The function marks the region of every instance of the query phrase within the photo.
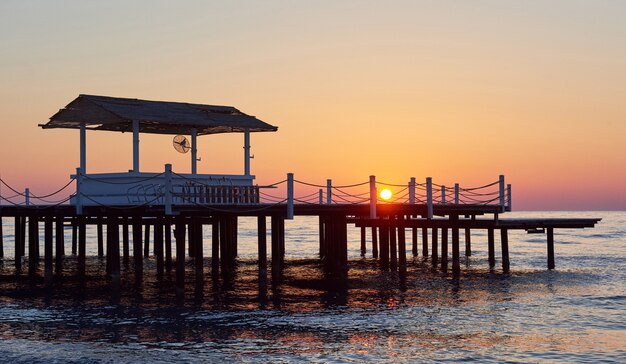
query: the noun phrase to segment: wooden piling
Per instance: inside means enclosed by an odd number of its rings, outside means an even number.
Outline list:
[[[156,218],[154,228],[154,252],[156,260],[157,276],[157,280],[162,280],[164,272],[164,252],[163,245],[164,241],[163,230],[163,218],[160,216]]]
[[[372,257],[374,258],[378,258],[379,254],[378,243],[378,238],[377,229],[374,225],[371,229],[372,237]]]
[[[86,264],[86,226],[85,217],[82,215],[78,217],[78,274],[81,279],[85,278]]]
[[[140,278],[143,271],[142,242],[142,216],[137,214],[132,217],[133,231],[133,253],[134,267],[136,274]]]
[[[64,216],[60,214],[56,216],[55,224],[56,242],[55,240],[56,247],[55,272],[57,275],[61,275],[63,267],[63,259],[65,255],[64,242]]]
[[[441,231],[441,269],[443,272],[447,272],[448,266],[448,229],[446,228],[442,228]]]
[[[433,227],[432,232],[432,252],[431,256],[432,266],[436,266],[438,262],[438,229]]]
[[[230,263],[231,261],[230,250],[230,246],[228,226],[227,218],[224,216],[219,216],[219,220],[220,228],[219,226],[220,242],[220,269],[223,276],[228,276],[231,271],[231,267]]]
[[[547,228],[547,261],[548,269],[552,270],[553,269],[555,268],[554,245],[554,233],[553,228]]]
[[[123,217],[122,222],[122,235],[123,243],[122,241],[123,260],[123,264],[125,268],[128,268],[129,264],[129,253],[130,255],[129,248],[130,250],[129,243],[129,228],[128,217]]]
[[[390,270],[394,272],[397,271],[398,266],[397,249],[397,236],[396,227],[394,223],[396,219],[390,221],[389,241],[390,253]]]
[[[192,223],[193,225],[193,235],[194,239],[193,243],[194,247],[194,255],[195,277],[195,281],[196,287],[201,287],[204,281],[204,268],[203,245],[203,241],[202,236],[203,226],[201,222],[198,218],[194,218]],[[190,241],[190,245],[192,244]]]
[[[53,273],[53,220],[52,216],[45,216],[44,219],[44,281],[47,286],[52,283]]]
[[[194,242],[194,229],[192,225],[194,223],[190,220],[187,227],[188,239],[187,237],[188,243],[188,256],[192,258],[195,256],[195,246],[193,242]]]
[[[104,255],[104,244],[103,229],[103,225],[102,218],[98,217],[97,222],[97,253],[98,257],[103,257]]]
[[[323,259],[325,255],[326,246],[325,245],[325,227],[324,218],[321,214],[318,218],[319,228],[319,257]]]
[[[422,253],[423,257],[427,257],[428,255],[428,229],[426,228],[422,228]]]
[[[398,244],[399,266],[399,273],[402,275],[406,275],[407,270],[406,259],[406,237],[405,228],[402,223],[398,230]]]
[[[364,226],[363,225],[360,229],[361,244],[360,249],[361,247],[361,257],[365,257],[366,253],[366,227]]]
[[[379,228],[380,240],[379,238],[380,246],[380,257],[379,261],[380,265],[380,269],[384,271],[388,271],[389,269],[389,225],[388,220],[384,220],[384,222]]]
[[[185,238],[186,234],[185,227],[185,223],[182,217],[176,218],[175,227],[176,253],[176,293],[178,297],[184,297],[184,288],[185,266]]]
[[[258,259],[259,277],[259,281],[261,285],[267,280],[267,244],[266,221],[266,216],[261,215],[257,217],[258,233]]]
[[[460,272],[460,267],[459,244],[459,228],[455,224],[452,228],[452,262],[453,274],[458,275]]]
[[[220,255],[220,240],[219,227],[220,225],[218,220],[213,215],[212,224],[212,247],[211,264],[213,280],[216,281],[218,277],[219,273]]]
[[[117,216],[109,216],[107,220],[108,224],[107,231],[107,237],[110,233],[111,236],[110,241],[110,248],[108,253],[111,255],[109,260],[110,262],[110,274],[112,287],[114,291],[119,291],[121,284],[120,255],[119,226],[119,222]]]
[[[14,257],[15,271],[18,275],[21,271],[21,265],[22,261],[21,256],[21,249],[20,245],[21,241],[21,228],[22,226],[21,221],[21,217],[15,215],[14,222],[15,223],[14,230],[14,246],[15,244],[14,253]]]
[[[466,228],[465,231],[465,253],[466,257],[472,256],[471,255],[471,230],[468,228]]]
[[[487,231],[488,239],[488,259],[490,269],[495,267],[495,248],[494,229],[490,227]]]
[[[504,273],[508,273],[510,269],[509,253],[508,236],[508,230],[506,229],[501,229],[501,239],[502,261],[502,266]]]
[[[415,227],[413,227],[412,230],[412,253],[413,257],[419,256],[418,255],[418,233],[416,232],[419,230]]]
[[[4,245],[3,230],[2,217],[0,214],[0,259],[3,259],[4,257]]]
[[[20,251],[20,256],[25,258],[26,254],[26,246],[27,220],[27,216],[22,216],[20,221],[21,225],[20,232],[20,245],[19,243]]]
[[[77,255],[77,245],[78,237],[77,239],[78,233],[78,228],[76,218],[73,218],[71,223],[72,229],[72,242],[71,251],[72,255]]]
[[[272,253],[271,251],[272,259],[272,270],[271,274],[273,282],[278,282],[280,279],[281,264],[280,249],[280,235],[279,228],[280,230],[279,218],[276,214],[271,217],[271,237]]]
[[[29,217],[28,225],[29,231],[29,255],[28,259],[29,263],[29,274],[30,278],[35,277],[38,263],[38,257],[36,249],[39,244],[39,238],[38,217],[32,213]]]
[[[144,249],[143,254],[145,258],[149,257],[150,234],[150,224],[145,222],[144,227],[144,238],[143,247]]]
[[[165,265],[167,274],[171,273],[172,267],[172,239],[171,218],[166,216],[165,221]]]

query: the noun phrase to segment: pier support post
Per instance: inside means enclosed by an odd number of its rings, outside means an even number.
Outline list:
[[[145,258],[149,257],[150,229],[150,224],[145,222],[144,227],[144,244],[143,246],[144,250],[143,254]]]
[[[98,216],[97,221],[97,251],[98,257],[103,257],[104,255],[104,250],[103,225],[102,218]]]
[[[555,267],[554,244],[554,235],[553,228],[547,228],[547,261],[548,269],[553,270]]]
[[[203,226],[201,222],[198,218],[194,218],[192,223],[193,229],[193,235],[194,239],[193,243],[195,247],[194,265],[195,267],[195,283],[196,287],[202,287],[204,280],[204,268],[203,245],[203,241],[202,236]]]
[[[428,230],[425,226],[423,229],[422,227],[422,253],[423,257],[427,257],[428,255]]]
[[[451,216],[450,219],[452,223],[452,256],[453,274],[457,276],[460,272],[459,239],[459,228],[457,224],[458,222],[458,216]]]
[[[77,250],[78,232],[78,228],[76,218],[72,218],[71,222],[72,230],[72,237],[71,254],[73,255],[77,255]]]
[[[322,215],[321,214],[318,218],[319,224],[319,255],[322,260],[325,256],[326,252],[326,244],[325,239],[326,241],[325,232],[325,224],[324,219]]]
[[[165,266],[167,274],[171,273],[172,267],[172,236],[171,221],[171,217],[167,216],[165,218]]]
[[[413,257],[417,257],[418,255],[418,229],[415,227],[413,227],[412,230],[412,253]]]
[[[52,216],[45,216],[44,221],[44,279],[46,286],[51,285],[53,277],[53,223]]]
[[[361,257],[365,257],[366,253],[366,228],[365,226],[361,226],[360,230],[361,246],[360,244]]]
[[[378,245],[378,240],[377,227],[372,225],[371,229],[372,241],[372,257],[374,258],[378,258],[379,254]]]
[[[79,215],[77,219],[78,219],[78,274],[81,279],[84,279],[86,271],[86,224],[84,215]]]
[[[509,253],[508,234],[508,230],[506,229],[501,229],[501,239],[502,261],[502,266],[504,273],[508,273],[510,269]]]
[[[466,228],[465,231],[465,253],[466,257],[472,256],[471,255],[471,230],[468,228]]]
[[[14,226],[14,244],[15,246],[14,251],[14,255],[15,273],[20,275],[21,270],[21,266],[22,260],[20,243],[21,237],[20,239],[22,233],[21,230],[22,225],[20,216],[15,216],[14,221],[15,225]]]
[[[407,271],[406,258],[406,233],[404,223],[404,216],[398,229],[398,243],[399,265],[399,273],[403,276],[405,276]]]
[[[272,270],[271,274],[273,283],[279,282],[281,273],[280,240],[280,229],[279,216],[273,215],[271,218],[271,237],[272,253],[271,251],[272,259]]]
[[[219,230],[220,226],[219,221],[216,216],[212,216],[212,244],[211,267],[212,276],[214,283],[218,278],[219,274],[220,254],[220,234]]]
[[[495,266],[495,248],[494,229],[490,227],[487,231],[488,239],[488,260],[490,269],[494,268]]]
[[[129,264],[129,233],[128,218],[123,216],[122,221],[122,235],[123,241],[122,245],[123,257],[123,264],[125,268],[128,268]]]
[[[441,231],[441,269],[443,272],[447,272],[448,266],[448,229],[444,227]]]
[[[132,220],[133,226],[133,254],[134,266],[136,277],[140,278],[142,276],[143,268],[142,245],[142,217],[139,215],[135,215]]]
[[[111,242],[110,247],[109,254],[111,255],[110,259],[111,279],[112,288],[114,292],[119,292],[121,285],[120,255],[119,226],[119,221],[118,217],[114,216],[109,216],[108,220],[109,224],[107,230],[107,235],[111,234],[110,241]]]
[[[164,241],[163,230],[163,218],[160,216],[156,218],[154,228],[154,250],[156,261],[157,276],[157,280],[162,280],[164,273],[164,252],[163,245]]]
[[[26,239],[26,233],[28,228],[27,225],[27,216],[22,216],[21,219],[21,227],[20,231],[21,233],[19,239],[20,237],[20,245],[19,243],[21,257],[25,257],[26,255],[26,248],[27,244]]]
[[[390,252],[390,270],[394,272],[398,270],[397,244],[397,236],[395,220],[395,215],[390,220],[389,242]]]
[[[3,259],[4,257],[4,245],[3,230],[2,217],[0,214],[0,259]]]
[[[64,242],[64,216],[60,214],[56,216],[55,224],[56,242],[55,240],[56,248],[55,271],[57,275],[61,275],[62,271],[63,263],[63,259],[65,255]]]
[[[36,274],[36,272],[39,258],[37,252],[37,248],[39,244],[39,238],[38,217],[33,214],[29,216],[29,222],[28,226],[29,230],[29,255],[28,259],[29,263],[29,275],[32,279]]]
[[[438,229],[436,228],[432,228],[432,252],[431,256],[432,266],[436,266],[438,262]]]
[[[267,279],[267,243],[266,220],[266,216],[261,215],[257,217],[258,237],[258,248],[259,290],[264,293],[266,289]]]
[[[380,238],[379,240],[380,244],[380,259],[379,261],[380,265],[380,269],[384,271],[388,271],[389,269],[389,220],[384,219],[381,224],[379,228]]]
[[[176,220],[175,232],[174,232],[176,243],[176,295],[180,298],[184,297],[184,288],[185,266],[185,238],[186,234],[184,221],[182,217],[178,217]]]

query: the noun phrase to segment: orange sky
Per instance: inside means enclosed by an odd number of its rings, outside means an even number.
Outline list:
[[[283,179],[287,172],[294,172],[297,179],[321,183],[328,177],[341,184],[365,181],[371,173],[386,181],[403,184],[412,176],[449,185],[458,182],[468,187],[492,182],[502,173],[513,186],[514,210],[626,209],[626,107],[626,3],[607,1],[478,1],[472,2],[262,1],[235,1],[217,5],[195,2],[144,1],[146,2],[0,1],[0,177],[19,188],[28,187],[40,194],[63,185],[78,164],[78,132],[73,130],[41,130],[38,126],[81,93],[148,99],[231,105],[279,127],[278,133],[252,134],[252,171],[261,185]],[[240,173],[243,169],[242,135],[218,135],[199,138],[200,173]],[[90,171],[124,171],[132,167],[130,134],[88,133],[88,167]],[[177,154],[171,147],[171,136],[145,135],[141,144],[141,168],[145,171],[162,171],[164,163],[173,162],[175,171],[189,171],[188,157]]]

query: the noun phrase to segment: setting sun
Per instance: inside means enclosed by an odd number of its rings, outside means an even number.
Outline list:
[[[392,194],[391,190],[387,189],[383,189],[380,193],[380,195],[381,199],[385,200],[389,200],[392,196]]]

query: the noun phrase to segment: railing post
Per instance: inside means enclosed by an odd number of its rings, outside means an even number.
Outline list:
[[[416,186],[416,181],[415,177],[411,177],[410,179],[409,186],[409,203],[411,204],[415,204],[416,200],[415,198]]]
[[[294,216],[294,174],[292,173],[288,173],[287,176],[287,199],[288,197],[287,204],[287,219],[292,220]]]
[[[427,207],[428,219],[432,219],[433,217],[433,203],[432,196],[433,198],[432,187],[432,180],[431,176],[426,178],[427,196]]]
[[[29,188],[25,188],[24,194],[25,198],[25,204],[26,206],[30,206],[30,193]]]
[[[82,215],[83,211],[82,200],[82,169],[77,167],[76,172],[76,194],[75,198],[76,210],[76,214],[78,215]]]
[[[457,205],[459,204],[459,189],[460,191],[459,184],[457,183],[455,183],[454,188],[454,204]]]
[[[376,182],[376,178],[373,174],[370,177],[370,217],[371,219],[375,219],[377,216],[377,193]]]
[[[442,185],[441,188],[441,204],[444,205],[446,204],[446,189],[445,185]]]
[[[504,175],[500,175],[499,178],[499,199],[501,211],[504,212],[505,210],[505,184]]]
[[[507,211],[512,211],[511,203],[512,199],[511,194],[511,184],[507,184]]]
[[[331,179],[327,179],[327,203],[328,205],[332,204],[332,181]]]
[[[322,205],[323,203],[323,189],[320,188],[319,191],[319,204]]]
[[[165,164],[165,215],[172,215],[172,164]]]

